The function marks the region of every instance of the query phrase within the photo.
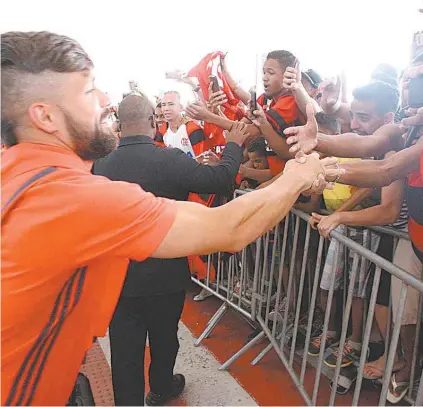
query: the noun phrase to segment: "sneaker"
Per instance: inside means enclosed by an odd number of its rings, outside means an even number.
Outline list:
[[[321,335],[312,338],[308,351],[308,355],[313,356],[317,356],[320,354],[321,344],[323,338],[323,334],[319,334]],[[325,349],[335,344],[336,344],[337,340],[335,337],[329,336],[327,334],[326,338]]]
[[[211,296],[213,296],[213,294],[209,291],[206,289],[204,287],[198,295],[194,296],[193,300],[196,301],[202,301]]]
[[[347,342],[344,347],[342,354],[341,367],[345,367],[349,366],[354,362],[360,359],[361,355],[361,351],[358,351],[355,349]],[[336,366],[338,354],[338,349],[328,355],[325,360],[324,363],[331,368],[335,368]]]
[[[145,402],[147,406],[162,406],[168,401],[175,398],[179,397],[182,393],[184,389],[185,385],[185,377],[181,374],[175,374],[173,377],[172,387],[169,393],[165,394],[158,394],[153,392],[149,392],[146,397]]]

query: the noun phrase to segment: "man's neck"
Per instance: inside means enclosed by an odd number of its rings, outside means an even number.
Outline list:
[[[146,128],[143,126],[138,126],[134,127],[129,127],[127,128],[123,127],[121,133],[121,138],[138,135],[142,135],[147,136],[151,138],[154,138],[154,131],[152,131],[151,127]]]
[[[169,126],[172,131],[175,132],[176,132],[182,123],[183,121],[181,116],[179,116],[179,117],[174,120],[175,121],[169,122]]]
[[[281,91],[272,97],[272,101],[273,100],[276,102],[281,96],[288,95],[289,93],[289,91],[285,89],[281,89]]]

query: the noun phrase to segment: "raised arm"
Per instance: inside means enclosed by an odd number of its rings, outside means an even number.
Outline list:
[[[261,183],[267,182],[273,178],[273,176],[270,170],[269,169],[263,170],[251,168],[245,166],[241,166],[240,172],[242,177],[244,178],[248,178],[253,179]]]
[[[287,67],[284,74],[283,87],[291,92],[295,99],[297,105],[300,111],[306,116],[306,108],[307,104],[312,103],[315,113],[323,110],[316,101],[310,97],[303,85],[301,81],[301,72],[298,63],[295,68],[291,67]]]
[[[321,103],[321,107],[325,113],[335,116],[343,122],[348,123],[350,122],[350,118],[349,114],[350,108],[349,104],[343,101],[343,82],[340,76],[338,74],[337,78],[332,78],[324,81],[320,86],[322,94]]]
[[[263,234],[284,218],[302,191],[309,189],[314,183],[319,173],[329,175],[329,169],[333,164],[333,159],[327,158],[321,161],[314,156],[308,156],[305,164],[300,164],[293,160],[288,163],[284,174],[268,187],[261,190],[252,192],[234,200],[227,204],[217,208],[209,208],[191,203],[177,202],[178,210],[173,226],[158,249],[154,252],[153,257],[166,258],[180,257],[192,254],[206,254],[221,251],[239,251]]]
[[[171,152],[176,156],[172,157],[174,161],[167,177],[175,183],[179,185],[181,189],[191,192],[202,193],[226,193],[230,191],[237,176],[242,159],[242,151],[240,147],[248,136],[245,125],[241,123],[236,123],[227,137],[227,144],[225,148],[221,159],[218,165],[214,166],[203,165],[198,163],[181,151],[177,151]]]
[[[223,58],[222,61],[223,69],[222,71],[231,89],[236,95],[247,107],[250,101],[250,94],[239,86],[233,78],[227,68],[225,58]]]
[[[221,128],[225,130],[231,130],[235,122],[224,117],[215,114],[207,109],[205,105],[197,102],[198,103],[193,103],[187,106],[186,111],[188,116],[196,120],[200,120],[214,124]],[[259,134],[259,130],[256,126],[252,124],[248,124],[249,120],[244,118],[241,122],[246,123],[248,127],[247,130],[251,136],[255,136]]]

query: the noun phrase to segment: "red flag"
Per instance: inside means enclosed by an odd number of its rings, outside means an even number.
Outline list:
[[[226,79],[222,72],[222,67],[221,63],[225,53],[219,51],[207,54],[194,68],[192,68],[187,74],[188,77],[197,77],[203,96],[207,100],[209,96],[210,75],[216,76],[221,90],[223,90],[227,97],[228,102],[222,105],[225,116],[230,120],[241,120],[243,116],[242,111],[238,108],[239,98],[235,96]],[[223,130],[219,127],[210,123],[204,123],[204,133],[208,136],[210,145],[215,151],[217,154],[222,152],[215,149],[226,145],[226,141],[223,135]]]
[[[209,96],[208,89],[210,84],[209,77],[211,75],[216,76],[220,87],[226,94],[228,100],[229,101],[222,106],[227,110],[236,112],[236,107],[240,100],[235,96],[222,72],[221,62],[225,54],[221,50],[207,55],[193,68],[187,73],[187,77],[197,77],[204,97],[207,100]]]

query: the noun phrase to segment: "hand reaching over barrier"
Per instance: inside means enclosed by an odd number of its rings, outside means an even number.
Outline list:
[[[341,174],[343,170],[335,168],[336,159],[332,158],[319,159],[318,154],[304,156],[302,161],[292,160],[287,163],[284,173],[277,177],[273,183],[267,187],[247,194],[224,205],[216,208],[207,208],[203,206],[185,202],[175,202],[177,209],[176,218],[169,232],[153,256],[163,258],[182,257],[188,250],[190,254],[205,254],[222,251],[239,251],[270,229],[283,219],[294,204],[300,194],[306,191],[319,192],[335,177]],[[184,239],[179,238],[184,235]]]
[[[318,140],[317,136],[318,134],[318,127],[317,122],[315,118],[313,105],[311,104],[306,105],[307,123],[303,126],[291,127],[284,130],[284,133],[287,137],[287,144],[293,146],[288,150],[292,153],[296,153],[301,151],[307,154],[314,150],[317,146]]]

